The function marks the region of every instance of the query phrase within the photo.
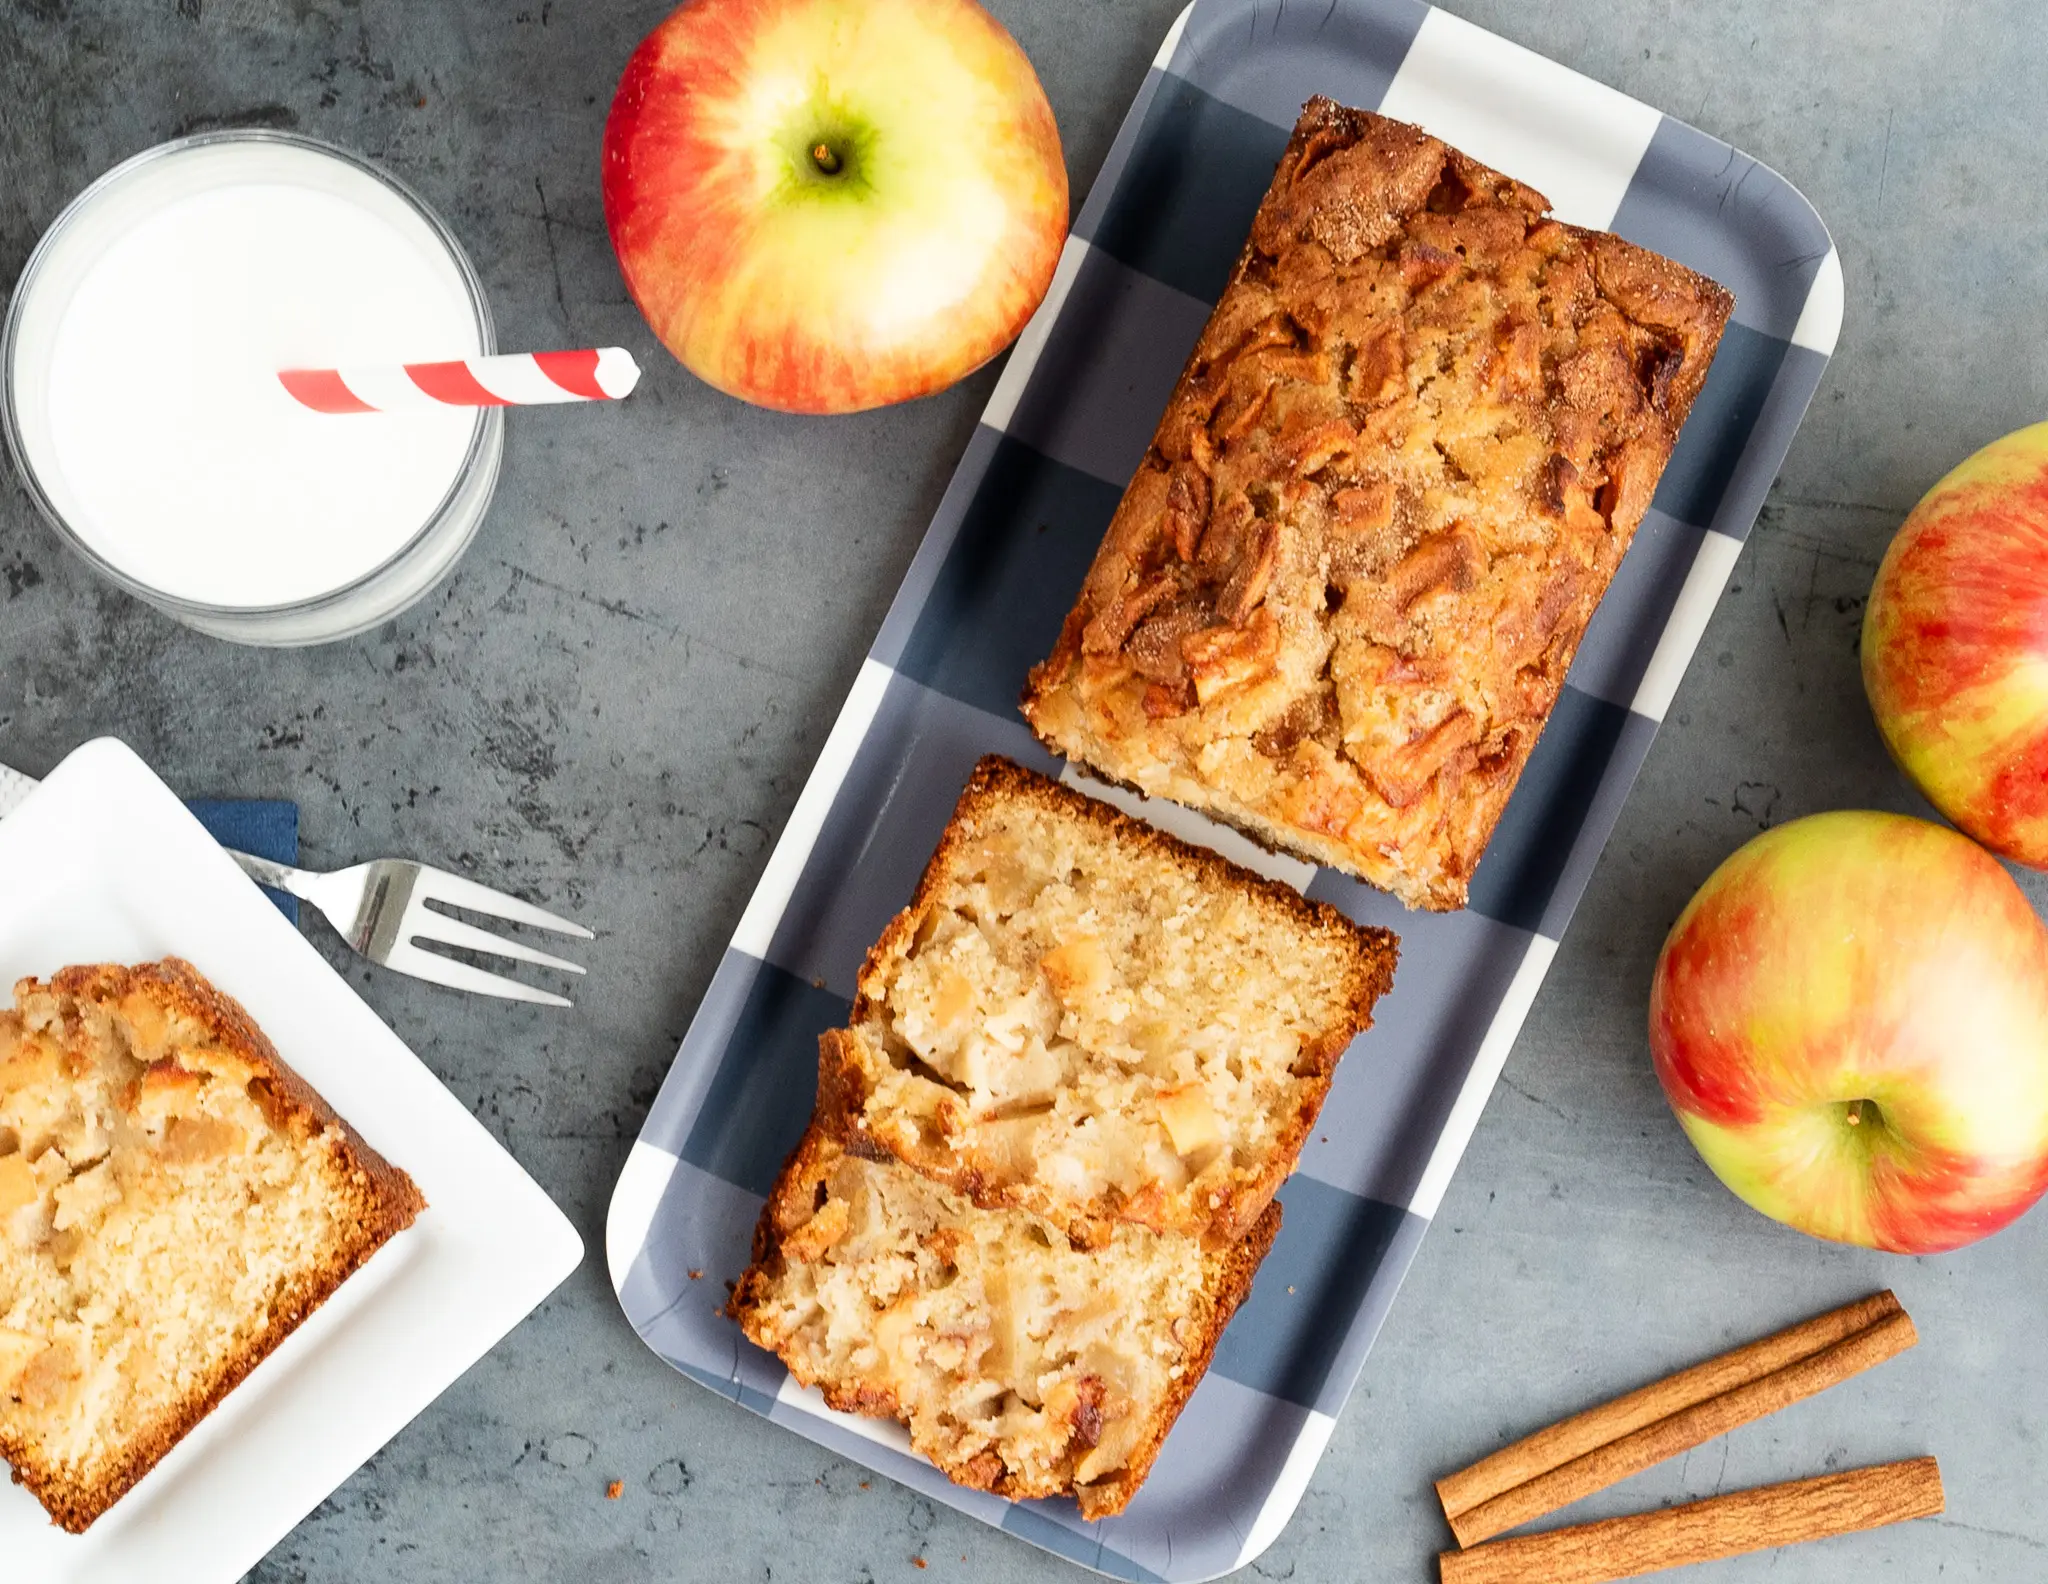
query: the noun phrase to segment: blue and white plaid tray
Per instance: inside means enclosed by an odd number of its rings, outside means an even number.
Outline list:
[[[1842,272],[1822,222],[1785,180],[1719,141],[1444,12],[1409,0],[1330,0],[1279,9],[1253,0],[1197,0],[1165,40],[1078,219],[1046,301],[1021,338],[675,1060],[616,1187],[606,1243],[623,1310],[651,1349],[701,1384],[896,1480],[1084,1565],[1124,1579],[1205,1580],[1246,1564],[1289,1519],[1470,1134],[1834,345],[1842,309]],[[975,758],[992,750],[1054,772],[1014,708],[1027,668],[1045,655],[1241,244],[1303,100],[1316,92],[1411,121],[1548,195],[1561,219],[1619,233],[1711,275],[1736,293],[1735,316],[1649,513],[1586,637],[1565,689],[1457,915],[1417,914],[1340,875],[1267,854],[1181,810],[1145,804],[1142,813],[1402,936],[1397,984],[1338,1073],[1318,1130],[1286,1188],[1281,1235],[1140,1495],[1122,1517],[1085,1524],[1071,1502],[1015,1503],[953,1486],[911,1451],[895,1425],[834,1414],[719,1314],[764,1196],[812,1107],[817,1033],[844,1021],[861,956],[909,894]]]

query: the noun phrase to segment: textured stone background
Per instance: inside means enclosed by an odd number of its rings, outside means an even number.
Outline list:
[[[194,635],[98,584],[53,541],[10,478],[0,489],[0,758],[39,775],[89,735],[122,735],[183,792],[297,798],[312,864],[404,852],[462,867],[604,926],[581,1007],[566,1016],[467,999],[360,966],[319,928],[313,938],[569,1212],[594,1253],[559,1293],[301,1525],[251,1577],[265,1584],[351,1580],[1025,1580],[1064,1571],[1035,1551],[876,1479],[686,1383],[642,1348],[618,1314],[598,1253],[608,1192],[633,1134],[988,392],[992,373],[911,408],[821,422],[770,415],[718,397],[660,356],[631,404],[512,422],[498,503],[465,564],[422,608],[360,640],[296,654],[240,650]],[[1925,1345],[1885,1370],[1588,1503],[1602,1513],[1927,1450],[1943,1457],[1951,1510],[1939,1523],[1698,1570],[1697,1580],[2011,1580],[2048,1574],[2041,1414],[2048,1215],[1952,1258],[1899,1261],[1821,1246],[1751,1215],[1704,1172],[1659,1100],[1642,1041],[1646,976],[1668,921],[1716,861],[1762,826],[1832,805],[1914,806],[1869,725],[1854,667],[1860,607],[1882,546],[1918,493],[1967,450],[2048,410],[2048,184],[2016,174],[2048,169],[2048,44],[2033,0],[1454,1],[1462,14],[1715,132],[1788,173],[1828,219],[1845,260],[1850,308],[1840,350],[1427,1242],[1295,1521],[1251,1571],[1266,1579],[1427,1580],[1445,1535],[1427,1480],[1512,1434],[1724,1345],[1889,1282],[1920,1321]],[[246,123],[292,127],[357,146],[416,186],[450,219],[484,272],[505,345],[648,344],[605,243],[596,176],[602,117],[619,68],[667,0],[0,0],[0,282],[67,198],[112,162],[181,130]],[[1041,71],[1063,131],[1078,201],[1180,0],[995,0]]]

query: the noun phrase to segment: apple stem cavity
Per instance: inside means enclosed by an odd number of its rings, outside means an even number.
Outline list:
[[[1853,1148],[1866,1155],[1885,1150],[1891,1141],[1884,1114],[1877,1102],[1867,1097],[1839,1103],[1840,1121],[1846,1125],[1845,1140],[1854,1139]]]

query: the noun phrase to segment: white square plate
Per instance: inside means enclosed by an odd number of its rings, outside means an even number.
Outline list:
[[[74,963],[183,957],[245,1006],[288,1062],[375,1148],[414,1177],[429,1204],[414,1226],[385,1246],[83,1537],[59,1531],[27,1492],[0,1481],[0,1576],[9,1584],[230,1584],[558,1286],[580,1261],[583,1246],[570,1223],[520,1167],[240,871],[160,780],[124,744],[105,738],[77,749],[0,827],[0,987]]]

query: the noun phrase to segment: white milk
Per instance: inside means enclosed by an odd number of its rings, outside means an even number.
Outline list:
[[[279,369],[458,358],[483,352],[487,319],[446,239],[400,192],[356,164],[300,142],[233,137],[173,147],[119,170],[54,227],[17,307],[9,380],[17,442],[51,509],[84,548],[127,579],[176,603],[239,611],[315,602],[385,569],[382,596],[294,642],[360,627],[414,598],[454,559],[476,525],[470,520],[446,555],[414,544],[459,482],[485,419],[466,408],[415,414],[317,415],[290,398],[275,377]],[[425,581],[388,566],[410,547],[435,563]]]

